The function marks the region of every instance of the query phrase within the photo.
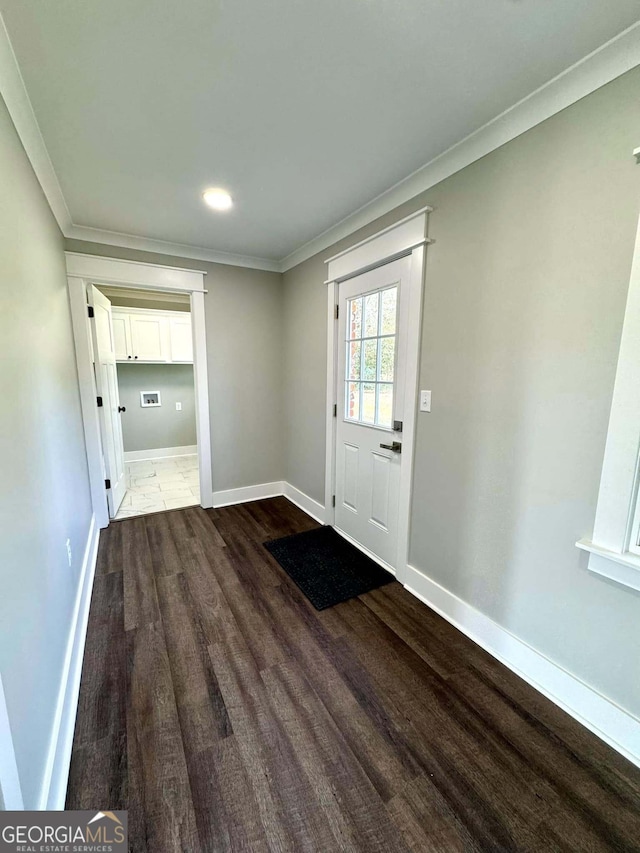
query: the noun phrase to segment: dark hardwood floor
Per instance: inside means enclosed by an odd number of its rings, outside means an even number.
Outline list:
[[[90,617],[67,801],[67,808],[129,809],[130,850],[163,853],[167,851],[357,851],[395,853],[410,851],[640,851],[640,772],[395,583],[325,611],[316,612],[262,546],[262,541],[316,526],[284,497],[216,510],[186,509],[114,523],[102,533]]]

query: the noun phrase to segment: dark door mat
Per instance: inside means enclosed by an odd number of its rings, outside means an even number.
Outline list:
[[[306,596],[317,610],[322,610],[363,594],[393,581],[394,577],[342,537],[332,527],[327,526],[269,541],[263,544]]]

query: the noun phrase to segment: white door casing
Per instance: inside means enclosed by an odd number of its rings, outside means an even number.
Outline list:
[[[402,466],[407,464],[401,453],[390,449],[397,445],[402,450],[402,430],[393,428],[404,420],[404,372],[406,360],[402,345],[407,342],[408,300],[403,297],[403,285],[408,286],[411,260],[405,257],[340,283],[338,290],[339,319],[338,328],[336,479],[335,529],[354,540],[395,573],[397,553],[400,476]]]
[[[119,288],[189,294],[191,305],[195,388],[196,392],[196,424],[200,479],[201,507],[213,506],[211,437],[205,311],[205,272],[70,252],[65,252],[68,284],[85,442],[87,454],[92,505],[98,527],[105,528],[109,523],[109,509],[104,486],[105,476],[99,410],[96,406],[96,385],[93,364],[90,321],[87,312],[87,286],[92,283]]]
[[[397,579],[404,583],[407,575],[413,460],[417,409],[419,357],[426,245],[432,242],[427,235],[429,207],[426,207],[327,260],[327,371],[325,521],[388,569],[395,570]],[[342,285],[357,277],[391,264],[402,258],[409,267],[402,272],[402,295],[400,311],[403,317],[399,344],[397,377],[395,383],[397,413],[402,412],[403,418],[394,418],[403,422],[401,441],[402,451],[394,469],[379,457],[375,461],[380,466],[388,465],[389,490],[396,489],[393,480],[397,475],[397,506],[396,547],[393,559],[386,559],[339,526],[338,520],[344,524],[344,515],[338,508],[338,432],[344,404],[342,396],[346,348],[336,311],[342,294],[346,298],[347,291]],[[389,442],[381,440],[376,443],[393,443],[393,433],[379,430],[379,434],[391,438]],[[345,349],[339,365],[341,347]],[[381,273],[383,282],[388,271]],[[378,447],[381,455],[385,450]],[[373,445],[369,452],[373,456]]]
[[[126,492],[126,477],[116,362],[116,357],[110,301],[95,286],[90,285],[88,289],[89,304],[93,305],[94,315],[92,323],[95,376],[97,395],[102,398],[102,404],[99,408],[100,424],[106,478],[110,481],[110,488],[106,490],[110,517],[114,518]]]

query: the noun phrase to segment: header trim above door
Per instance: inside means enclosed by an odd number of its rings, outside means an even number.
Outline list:
[[[205,271],[194,270],[174,267],[70,252],[65,252],[68,275],[89,279],[97,283],[124,285],[128,284],[137,288],[161,290],[197,292],[205,292],[204,281]]]
[[[328,266],[328,276],[326,284],[347,279],[411,253],[413,249],[433,241],[427,236],[428,214],[434,210],[428,205],[418,211],[335,255],[325,261]]]

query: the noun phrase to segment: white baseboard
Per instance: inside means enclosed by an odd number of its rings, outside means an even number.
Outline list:
[[[12,735],[5,698],[1,675],[0,676],[0,810],[22,810],[24,806]]]
[[[213,492],[213,506],[217,508],[274,497],[284,496],[293,503],[321,524],[325,523],[325,511],[324,506],[300,490],[285,481],[275,481],[273,482]]]
[[[148,450],[124,452],[124,458],[125,462],[138,461],[173,457],[180,456],[197,454],[198,450],[196,445],[184,446],[162,448],[157,448]]]
[[[274,482],[220,491],[213,492],[213,506],[216,508],[279,496],[283,495],[283,485],[282,481],[276,481]]]
[[[283,493],[285,497],[321,524],[325,524],[325,506],[292,485],[285,481],[283,483]]]
[[[438,613],[476,643],[637,766],[640,766],[640,721],[567,671],[412,566],[408,566],[406,589]]]
[[[100,530],[96,523],[96,518],[92,515],[79,581],[69,634],[48,757],[38,806],[40,810],[64,810],[66,794],[76,716],[92,589],[95,572]]]

